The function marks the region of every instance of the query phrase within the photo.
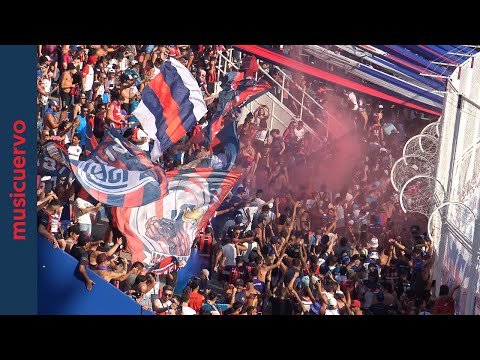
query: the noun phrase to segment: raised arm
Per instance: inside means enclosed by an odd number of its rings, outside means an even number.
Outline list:
[[[397,248],[403,251],[407,254],[412,254],[413,252],[412,250],[407,248],[403,245],[397,241],[392,239],[389,239],[389,242],[395,246]]]
[[[123,241],[122,237],[119,237],[113,247],[106,252],[107,257],[108,256],[112,256],[117,250],[120,246],[121,244],[122,246]]]
[[[287,267],[283,263],[283,259],[288,256],[285,254],[283,254],[275,263],[271,265],[264,268],[267,272],[268,271],[272,270],[280,266],[285,268],[285,272]],[[282,272],[284,272],[283,269]]]

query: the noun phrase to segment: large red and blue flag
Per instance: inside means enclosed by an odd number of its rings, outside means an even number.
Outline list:
[[[239,178],[240,174],[233,171],[214,170],[210,168],[196,168],[194,169],[178,170],[167,172],[169,194],[163,198],[145,206],[130,208],[112,208],[119,230],[127,237],[127,248],[132,254],[132,261],[141,261],[148,265],[154,256],[159,260],[164,260],[174,256],[182,267],[185,264],[190,254],[193,241],[200,231],[214,215],[216,210]]]
[[[123,207],[135,207],[145,205],[164,197],[168,192],[167,179],[164,170],[160,167],[153,164],[145,152],[122,137],[116,129],[108,129],[101,143],[88,157],[81,161],[70,160],[70,165],[75,176],[87,193],[97,200],[107,205]]]
[[[160,68],[160,73],[151,80],[142,93],[142,101],[132,114],[140,121],[145,131],[155,142],[150,156],[154,161],[158,159],[162,152],[181,139],[186,133],[191,130],[206,113],[207,108],[198,84],[186,67],[174,59],[169,59]]]

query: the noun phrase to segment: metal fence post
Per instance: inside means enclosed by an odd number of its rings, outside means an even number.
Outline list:
[[[272,101],[272,107],[270,119],[270,130],[272,130],[273,126],[273,119],[275,107],[275,103],[276,102]]]
[[[475,315],[476,297],[476,291],[479,274],[480,269],[478,268],[479,262],[480,238],[480,218],[478,215],[476,218],[474,231],[473,236],[472,253],[472,262],[470,268],[470,273],[468,286],[468,290],[466,302],[466,315]]]
[[[446,188],[446,197],[445,201],[451,201],[450,194],[452,186],[453,172],[454,167],[456,158],[456,151],[458,134],[460,125],[461,111],[463,104],[463,95],[458,95],[457,111],[456,115],[453,135],[452,154],[450,159],[449,170],[449,174],[447,183]],[[443,285],[440,282],[442,271],[442,267],[446,244],[449,238],[450,231],[446,225],[446,221],[442,221],[441,234],[439,245],[435,275],[437,277],[436,288],[435,290],[437,295],[440,285]],[[448,220],[448,211],[446,214]]]
[[[302,92],[302,98],[300,111],[300,115],[299,117],[301,121],[302,119],[303,112],[304,104],[303,106],[304,102],[305,92]]]

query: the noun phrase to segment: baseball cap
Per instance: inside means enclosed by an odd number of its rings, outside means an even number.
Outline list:
[[[49,99],[48,104],[49,107],[56,106],[58,106],[58,104],[55,100],[51,99]]]
[[[50,57],[47,55],[45,55],[46,60],[48,61],[52,61],[51,57]]]
[[[75,65],[73,63],[69,63],[67,66],[67,70],[71,70],[76,69]]]
[[[81,95],[80,93],[80,98],[86,98],[86,96],[83,92]]]
[[[209,279],[209,270],[205,269],[203,269],[202,268],[201,273],[204,274],[208,281]]]
[[[271,243],[274,244],[278,243],[279,239],[279,237],[277,236],[273,236],[271,239]]]
[[[378,292],[376,295],[378,301],[383,301],[384,299],[384,293],[382,292]]]
[[[102,253],[98,255],[96,259],[97,264],[100,264],[105,262],[105,261],[113,259],[113,257],[112,256],[108,256],[106,253]]]
[[[89,242],[93,241],[93,238],[86,232],[82,232],[79,236],[78,241],[77,239],[77,244],[80,246],[84,246]]]
[[[378,238],[374,237],[370,240],[368,248],[369,247],[370,248],[377,248],[378,246]]]
[[[353,300],[351,303],[351,307],[356,307],[360,308],[361,306],[361,304],[359,300]]]
[[[372,252],[369,256],[370,259],[379,259],[379,256],[377,252]]]
[[[137,60],[133,60],[131,63],[131,65],[135,65],[139,63],[138,62]]]
[[[91,64],[95,64],[97,61],[98,60],[96,56],[92,55],[93,56],[89,56],[88,59],[88,63]]]
[[[238,279],[235,281],[235,285],[239,285],[244,286],[244,282],[243,279]]]
[[[344,256],[342,259],[342,263],[345,264],[345,265],[350,263],[350,258],[348,256]]]
[[[107,68],[107,72],[111,73],[115,73],[115,69],[114,69],[110,67],[111,68]]]
[[[310,283],[310,279],[309,276],[304,276],[301,278],[301,282],[304,287],[309,287]],[[315,276],[312,276],[315,281],[319,281],[319,278]]]
[[[335,308],[338,304],[337,300],[333,297],[329,297],[328,301],[328,305],[331,306],[335,306]]]

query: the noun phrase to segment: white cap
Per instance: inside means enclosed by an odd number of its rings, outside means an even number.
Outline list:
[[[378,105],[379,110],[380,109],[383,109],[384,108],[383,105],[379,104],[381,105]]]
[[[51,61],[52,60],[51,57],[50,57],[47,55],[45,55],[45,59],[46,57],[47,61]]]
[[[328,301],[328,305],[331,306],[335,306],[335,308],[338,304],[337,300],[333,297],[329,297]]]
[[[370,240],[369,247],[370,248],[376,248],[378,247],[378,243],[379,243],[377,238],[375,237],[374,237]]]
[[[209,270],[205,269],[202,269],[201,272],[207,279],[208,281],[209,279]]]
[[[379,256],[377,252],[372,252],[369,256],[370,259],[379,259]]]
[[[135,65],[139,62],[137,60],[133,60],[131,63],[131,65]]]

